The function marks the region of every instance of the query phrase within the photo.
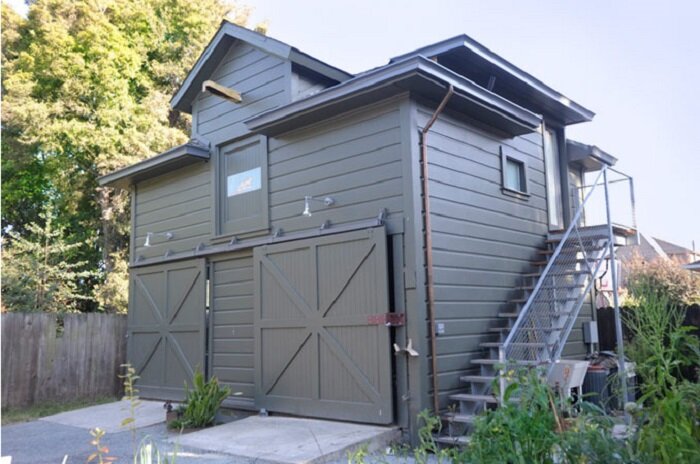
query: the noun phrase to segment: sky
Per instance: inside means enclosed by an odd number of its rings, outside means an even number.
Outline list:
[[[250,24],[269,22],[268,34],[328,63],[354,73],[387,63],[389,58],[464,32],[506,59],[597,114],[593,122],[567,127],[567,137],[596,145],[619,159],[616,167],[634,178],[639,228],[644,233],[691,248],[693,239],[700,250],[700,120],[696,109],[700,104],[700,1],[601,0],[487,0],[355,0],[351,1],[317,0],[241,0],[254,9]]]

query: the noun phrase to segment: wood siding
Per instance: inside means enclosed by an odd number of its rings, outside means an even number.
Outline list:
[[[437,360],[441,405],[448,406],[448,395],[465,389],[459,377],[476,369],[469,361],[485,356],[479,343],[494,339],[487,329],[503,325],[497,313],[516,309],[507,301],[524,295],[513,288],[523,284],[523,273],[534,272],[530,263],[538,258],[536,251],[544,247],[548,226],[542,136],[538,133],[506,139],[443,113],[429,132],[428,143],[436,321],[445,325],[445,333],[437,337]],[[526,160],[529,198],[517,198],[502,192],[501,145]],[[418,105],[418,125],[422,128],[435,109]],[[573,341],[580,340],[580,330],[574,329],[571,337]],[[579,353],[579,345],[567,348],[567,354]]]
[[[401,224],[402,204],[402,180],[398,100],[392,100],[366,108],[362,111],[342,115],[327,122],[269,140],[269,155],[270,220],[273,230],[281,228],[286,233],[319,228],[326,220],[335,225],[375,218],[383,207],[388,211],[390,220],[395,219]],[[330,208],[317,201],[311,204],[312,217],[301,216],[306,195],[321,199],[330,195],[336,202]],[[397,232],[396,227],[390,227],[390,232]]]
[[[199,243],[208,242],[212,231],[211,222],[211,180],[209,163],[203,162],[192,166],[179,169],[170,173],[140,183],[136,186],[132,226],[135,250],[134,259],[156,257],[163,257],[168,250],[173,252],[192,251]],[[157,234],[172,233],[174,237],[170,240],[163,236],[155,235],[151,238],[151,247],[144,247],[148,231]]]
[[[220,84],[233,89],[241,94],[243,101],[239,104],[234,103],[207,93],[200,94],[193,103],[193,116],[192,135],[209,141],[213,146],[243,136],[249,132],[244,123],[246,119],[291,101],[290,88],[291,64],[287,61],[264,52],[248,44],[241,43],[233,45],[210,78]]]
[[[254,393],[253,324],[253,265],[252,250],[217,257],[211,264],[210,272],[211,284],[209,373],[231,388],[233,395],[227,400],[227,404],[253,407]]]

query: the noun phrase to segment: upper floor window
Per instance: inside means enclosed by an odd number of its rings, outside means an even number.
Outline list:
[[[501,146],[502,186],[504,193],[508,193],[515,194],[519,196],[529,196],[528,189],[527,167],[526,158],[523,156]]]
[[[260,136],[254,136],[223,146],[219,149],[217,169],[217,189],[216,228],[217,235],[235,235],[268,230],[269,226],[267,167],[267,140]]]

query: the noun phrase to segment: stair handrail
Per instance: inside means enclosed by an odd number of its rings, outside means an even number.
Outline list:
[[[578,221],[583,213],[585,206],[598,186],[601,179],[606,175],[607,165],[604,165],[590,188],[583,201],[578,207],[576,212],[564,234],[560,240],[552,256],[549,260],[538,280],[530,296],[521,310],[504,343],[502,349],[508,362],[508,352],[514,338],[526,319],[534,298],[538,294],[554,263],[561,252],[565,243],[573,231],[577,226]],[[545,350],[548,354],[550,363],[555,361],[545,342]]]

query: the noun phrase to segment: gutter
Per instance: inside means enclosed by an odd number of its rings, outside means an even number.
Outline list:
[[[437,363],[436,336],[435,307],[433,268],[432,237],[429,188],[429,171],[427,153],[427,137],[429,131],[454,94],[454,87],[449,85],[448,90],[441,102],[424,128],[420,131],[420,146],[422,181],[422,199],[424,215],[425,239],[425,259],[427,271],[428,314],[429,318],[432,373],[433,403],[434,414],[439,414],[439,399]]]

